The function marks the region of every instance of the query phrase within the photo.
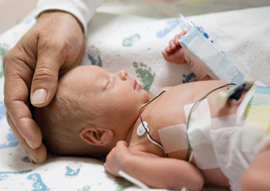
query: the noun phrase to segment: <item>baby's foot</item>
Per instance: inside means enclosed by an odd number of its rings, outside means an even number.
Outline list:
[[[136,68],[137,77],[141,79],[141,82],[143,86],[143,89],[149,92],[151,86],[154,80],[155,75],[156,74],[152,72],[150,67],[149,67],[145,64],[141,63],[139,64],[136,62],[133,63],[134,68]]]
[[[66,167],[67,172],[66,172],[65,176],[68,177],[73,177],[77,176],[80,171],[80,170],[82,166],[80,163],[74,162],[72,163],[67,166]]]
[[[136,42],[140,40],[140,35],[136,33],[136,34],[133,35],[126,38],[124,38],[122,45],[126,47],[130,47],[134,45]]]
[[[30,175],[27,177],[27,179],[32,181],[34,190],[41,190],[47,191],[51,190],[49,189],[48,188],[43,182],[39,173],[35,173]]]

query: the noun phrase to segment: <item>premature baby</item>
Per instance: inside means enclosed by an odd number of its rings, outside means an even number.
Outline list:
[[[33,109],[33,116],[42,131],[44,143],[50,152],[62,155],[85,155],[95,157],[107,157],[104,167],[108,172],[119,177],[118,171],[121,170],[134,177],[151,187],[178,190],[185,186],[188,190],[200,190],[204,184],[212,184],[227,187],[234,185],[233,189],[240,189],[240,182],[243,190],[251,189],[253,185],[258,191],[262,185],[269,188],[268,180],[264,178],[253,178],[254,171],[260,175],[260,168],[267,163],[270,154],[267,148],[260,152],[251,163],[251,168],[236,175],[238,178],[234,183],[219,166],[205,169],[198,167],[196,155],[192,156],[192,148],[181,147],[181,149],[168,152],[147,138],[146,133],[141,136],[136,132],[141,123],[139,112],[142,107],[140,114],[143,121],[147,121],[150,135],[157,143],[163,144],[161,133],[163,129],[187,123],[187,113],[185,106],[193,104],[213,89],[221,87],[207,96],[204,100],[209,112],[210,118],[216,118],[234,116],[237,112],[239,106],[245,98],[247,91],[242,91],[239,99],[228,99],[224,104],[216,103],[216,97],[220,91],[224,91],[232,85],[224,86],[226,82],[213,80],[193,82],[172,87],[165,87],[166,91],[146,106],[143,107],[149,100],[149,95],[136,80],[130,78],[124,69],[116,73],[111,73],[97,66],[79,66],[71,70],[60,79],[56,95],[50,104],[46,107]],[[164,58],[168,60],[174,57],[177,50],[182,64],[184,54],[180,46],[174,39],[163,53]],[[184,139],[181,143],[188,145],[188,139]],[[270,173],[269,167],[263,173]],[[180,131],[180,134],[184,132],[186,137],[186,131]]]

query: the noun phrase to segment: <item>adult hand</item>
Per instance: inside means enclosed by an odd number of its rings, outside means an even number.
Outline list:
[[[10,50],[4,58],[3,65],[5,81],[4,88],[4,101],[7,112],[7,120],[14,134],[27,154],[30,160],[34,163],[41,163],[46,160],[47,154],[46,149],[42,141],[41,131],[32,117],[29,107],[29,96],[32,104],[37,107],[43,107],[49,104],[56,92],[57,88],[59,75],[63,74],[80,63],[83,55],[85,44],[85,39],[81,25],[77,19],[69,13],[57,11],[48,11],[41,14],[33,28],[26,33],[19,41],[14,48]]]

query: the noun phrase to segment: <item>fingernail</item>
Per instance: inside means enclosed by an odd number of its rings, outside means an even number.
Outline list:
[[[32,162],[30,163],[36,164],[36,160],[29,154],[28,155],[28,159]]]
[[[36,149],[31,145],[33,144],[30,144],[26,139],[27,144],[33,149]]]
[[[31,98],[31,103],[34,104],[38,104],[45,103],[47,96],[47,91],[43,89],[39,89],[35,90]]]

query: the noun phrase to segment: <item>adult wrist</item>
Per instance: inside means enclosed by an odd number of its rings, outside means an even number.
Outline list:
[[[48,10],[41,12],[37,17],[37,21],[42,17],[50,16],[52,17],[56,16],[58,17],[69,15],[77,22],[83,33],[85,32],[84,29],[84,28],[81,22],[72,14],[68,12],[60,10]]]
[[[38,0],[36,9],[35,14],[35,18],[36,18],[42,13],[45,11],[52,10],[59,10],[67,12],[73,15],[77,19],[78,19],[83,27],[83,32],[84,30],[85,35],[87,35],[87,25],[92,17],[94,16],[96,8],[102,3],[102,0]]]

